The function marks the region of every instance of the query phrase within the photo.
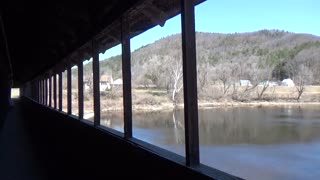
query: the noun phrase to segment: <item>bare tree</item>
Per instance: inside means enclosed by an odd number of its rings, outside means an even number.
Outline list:
[[[93,75],[91,70],[84,69],[84,76],[83,78],[84,82],[84,86],[87,85],[88,87],[88,93],[91,94],[93,93]]]
[[[267,81],[263,82],[262,83],[262,88],[257,88],[257,92],[256,90],[257,94],[257,99],[260,100],[261,100],[265,92],[268,88],[269,86],[269,82]]]
[[[159,88],[166,88],[167,84],[166,76],[167,76],[166,72],[166,68],[165,65],[158,63],[150,63],[148,66],[146,71],[144,75],[144,79],[148,80],[149,81],[154,85]]]
[[[182,77],[183,78],[182,66],[181,62],[178,61],[178,59],[171,59],[171,62],[169,66],[168,67],[169,73],[172,80],[172,94],[171,98],[175,106],[177,102],[177,96],[181,91],[183,87]]]
[[[294,77],[294,79],[296,86],[297,98],[295,99],[299,102],[302,95],[305,90],[305,85],[311,82],[312,80],[312,73],[309,68],[302,64],[300,65],[299,65],[297,73]]]
[[[199,56],[198,54],[197,59],[197,71],[198,87],[199,91],[203,91],[205,86],[207,85],[208,81],[209,70],[210,64],[208,61],[208,57]]]
[[[204,90],[202,89],[206,86],[208,77],[208,64],[201,64],[203,65],[199,65],[197,69],[198,84],[199,90]]]
[[[234,85],[238,76],[237,77],[238,69],[238,64],[226,63],[222,64],[221,64],[216,67],[216,71],[215,71],[217,78],[222,84],[222,89],[223,95],[227,95],[231,86]]]
[[[223,95],[226,95],[227,94],[230,87],[231,87],[230,76],[231,72],[230,67],[225,64],[221,64],[223,65],[220,65],[216,67],[216,71],[215,71],[217,79],[222,83],[222,89]]]
[[[256,91],[258,101],[262,99],[264,94],[269,87],[272,73],[272,68],[268,66],[266,66],[262,68],[256,67],[259,65],[255,64],[250,68],[250,78],[249,78],[252,84],[253,85],[249,87],[246,87],[245,91],[250,91],[255,89]]]

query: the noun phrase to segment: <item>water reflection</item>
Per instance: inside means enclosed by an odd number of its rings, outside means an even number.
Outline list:
[[[133,126],[134,136],[138,138],[157,145],[168,144],[184,144],[184,113],[180,110],[176,109],[171,111],[165,111],[161,112],[157,111],[149,112],[134,112],[133,115],[134,120],[133,121]],[[102,114],[101,123],[102,125],[118,130],[122,131],[123,127],[123,112],[107,112]]]
[[[184,118],[183,113],[180,113],[178,109],[174,109],[172,113],[172,118],[174,126],[173,128],[174,130],[174,138],[177,144],[184,144],[184,134],[185,130],[184,123]]]
[[[319,139],[320,135],[320,123],[319,119],[313,118],[318,112],[297,107],[289,110],[285,108],[230,108],[222,110],[221,109],[205,110],[201,110],[199,114],[200,118],[199,124],[200,128],[200,140],[201,144],[274,144],[285,143],[308,142],[314,140]]]
[[[117,130],[123,132],[123,112],[121,111],[117,112],[105,112],[101,114],[101,125],[104,126],[112,128]]]
[[[204,109],[199,109],[199,122],[200,144],[205,145],[245,144],[274,144],[293,143],[310,142],[320,139],[320,112],[318,112],[318,107],[310,106],[312,107],[287,106],[289,107],[240,107],[226,108]],[[184,144],[184,114],[182,109],[176,109],[171,111],[157,112],[135,112],[133,115],[134,118],[133,123],[138,138],[152,140],[151,143],[168,145],[177,144]],[[102,115],[102,124],[115,129],[123,129],[123,112],[110,112]],[[152,133],[158,135],[150,139],[147,137],[139,137],[139,131],[150,130],[150,134],[141,133],[144,136],[152,136]]]
[[[320,106],[281,106],[277,107],[241,107],[206,109],[199,109],[200,154],[201,162],[205,164],[234,175],[249,179],[314,179],[319,177],[320,158],[319,154],[320,148]],[[133,136],[184,156],[184,115],[183,110],[177,109],[171,111],[157,112],[133,112]],[[115,129],[123,129],[123,117],[122,112],[103,113],[102,120],[102,124]]]

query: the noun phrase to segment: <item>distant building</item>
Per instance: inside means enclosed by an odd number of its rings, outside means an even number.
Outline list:
[[[100,91],[104,91],[109,90],[111,89],[111,85],[114,83],[113,80],[112,76],[111,75],[103,74],[105,75],[101,75],[100,80]]]
[[[112,84],[114,83],[113,79],[111,75],[110,75],[105,74],[100,76],[100,84],[99,82],[100,87],[100,91],[104,91],[109,90],[112,88]],[[93,81],[92,78],[86,77],[84,77],[84,82],[83,80],[84,85],[84,89],[85,91],[89,91],[91,86],[92,89],[93,85],[92,86]]]
[[[276,81],[264,81],[262,82],[261,82],[257,85],[260,86],[277,86],[280,84]]]
[[[104,91],[109,90],[115,87],[122,87],[123,83],[123,80],[120,78],[115,80],[114,81],[112,76],[107,74],[104,74],[100,76],[100,91]],[[84,85],[84,89],[85,91],[89,91],[91,86],[92,87],[92,79],[88,78],[89,77],[84,77],[84,82],[83,80]]]
[[[240,80],[240,84],[238,85],[243,86],[252,86],[251,81],[249,80]]]
[[[89,77],[84,76],[83,79],[84,91],[89,91],[91,89],[92,85],[92,83],[93,83],[91,79],[89,79]]]
[[[284,79],[281,84],[283,86],[294,87],[295,85],[292,79],[288,78],[289,79]]]
[[[115,79],[117,80],[113,81],[112,86],[115,87],[122,86],[123,84],[123,80],[121,79]]]

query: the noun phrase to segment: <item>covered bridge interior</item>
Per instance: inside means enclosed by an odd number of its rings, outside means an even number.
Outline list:
[[[197,111],[196,67],[194,13],[194,5],[203,1],[199,0],[120,0],[97,1],[93,0],[73,1],[46,1],[2,0],[0,4],[0,79],[0,114],[0,179],[94,179],[119,178],[129,176],[144,178],[158,178],[181,177],[195,179],[238,179],[236,177],[201,164],[199,160],[199,145]],[[181,12],[184,82],[186,155],[183,157],[132,137],[132,116],[130,56],[130,39],[157,25],[163,26],[165,21]],[[124,110],[124,134],[100,125],[99,72],[99,53],[104,52],[118,44],[122,44],[122,59]],[[82,62],[93,56],[94,106],[95,115],[93,124],[83,119],[83,89],[79,88],[79,116],[71,115],[70,75],[71,67],[77,65],[81,76]],[[60,84],[54,75],[60,76],[65,69],[68,73],[68,112],[61,112],[61,93],[57,94],[57,84]],[[10,105],[10,91],[12,87],[20,88],[21,97]],[[83,79],[79,78],[79,86],[83,88]],[[43,85],[54,80],[51,87]]]

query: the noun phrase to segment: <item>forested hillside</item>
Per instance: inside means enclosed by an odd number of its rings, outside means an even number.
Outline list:
[[[234,85],[242,79],[250,80],[254,86],[263,81],[280,81],[286,78],[290,78],[294,80],[297,85],[316,85],[320,84],[320,37],[308,34],[298,34],[276,30],[262,30],[257,32],[245,33],[226,34],[212,33],[206,33],[198,32],[196,35],[199,91],[207,89],[213,85],[219,84],[223,86],[222,91],[225,95],[232,85]],[[172,96],[181,91],[182,79],[182,64],[181,35],[177,34],[159,40],[153,43],[138,49],[132,53],[132,78],[133,86],[152,85],[162,89],[166,89],[170,92]],[[101,61],[100,68],[102,73],[111,73],[116,78],[121,77],[121,56],[117,56]]]

